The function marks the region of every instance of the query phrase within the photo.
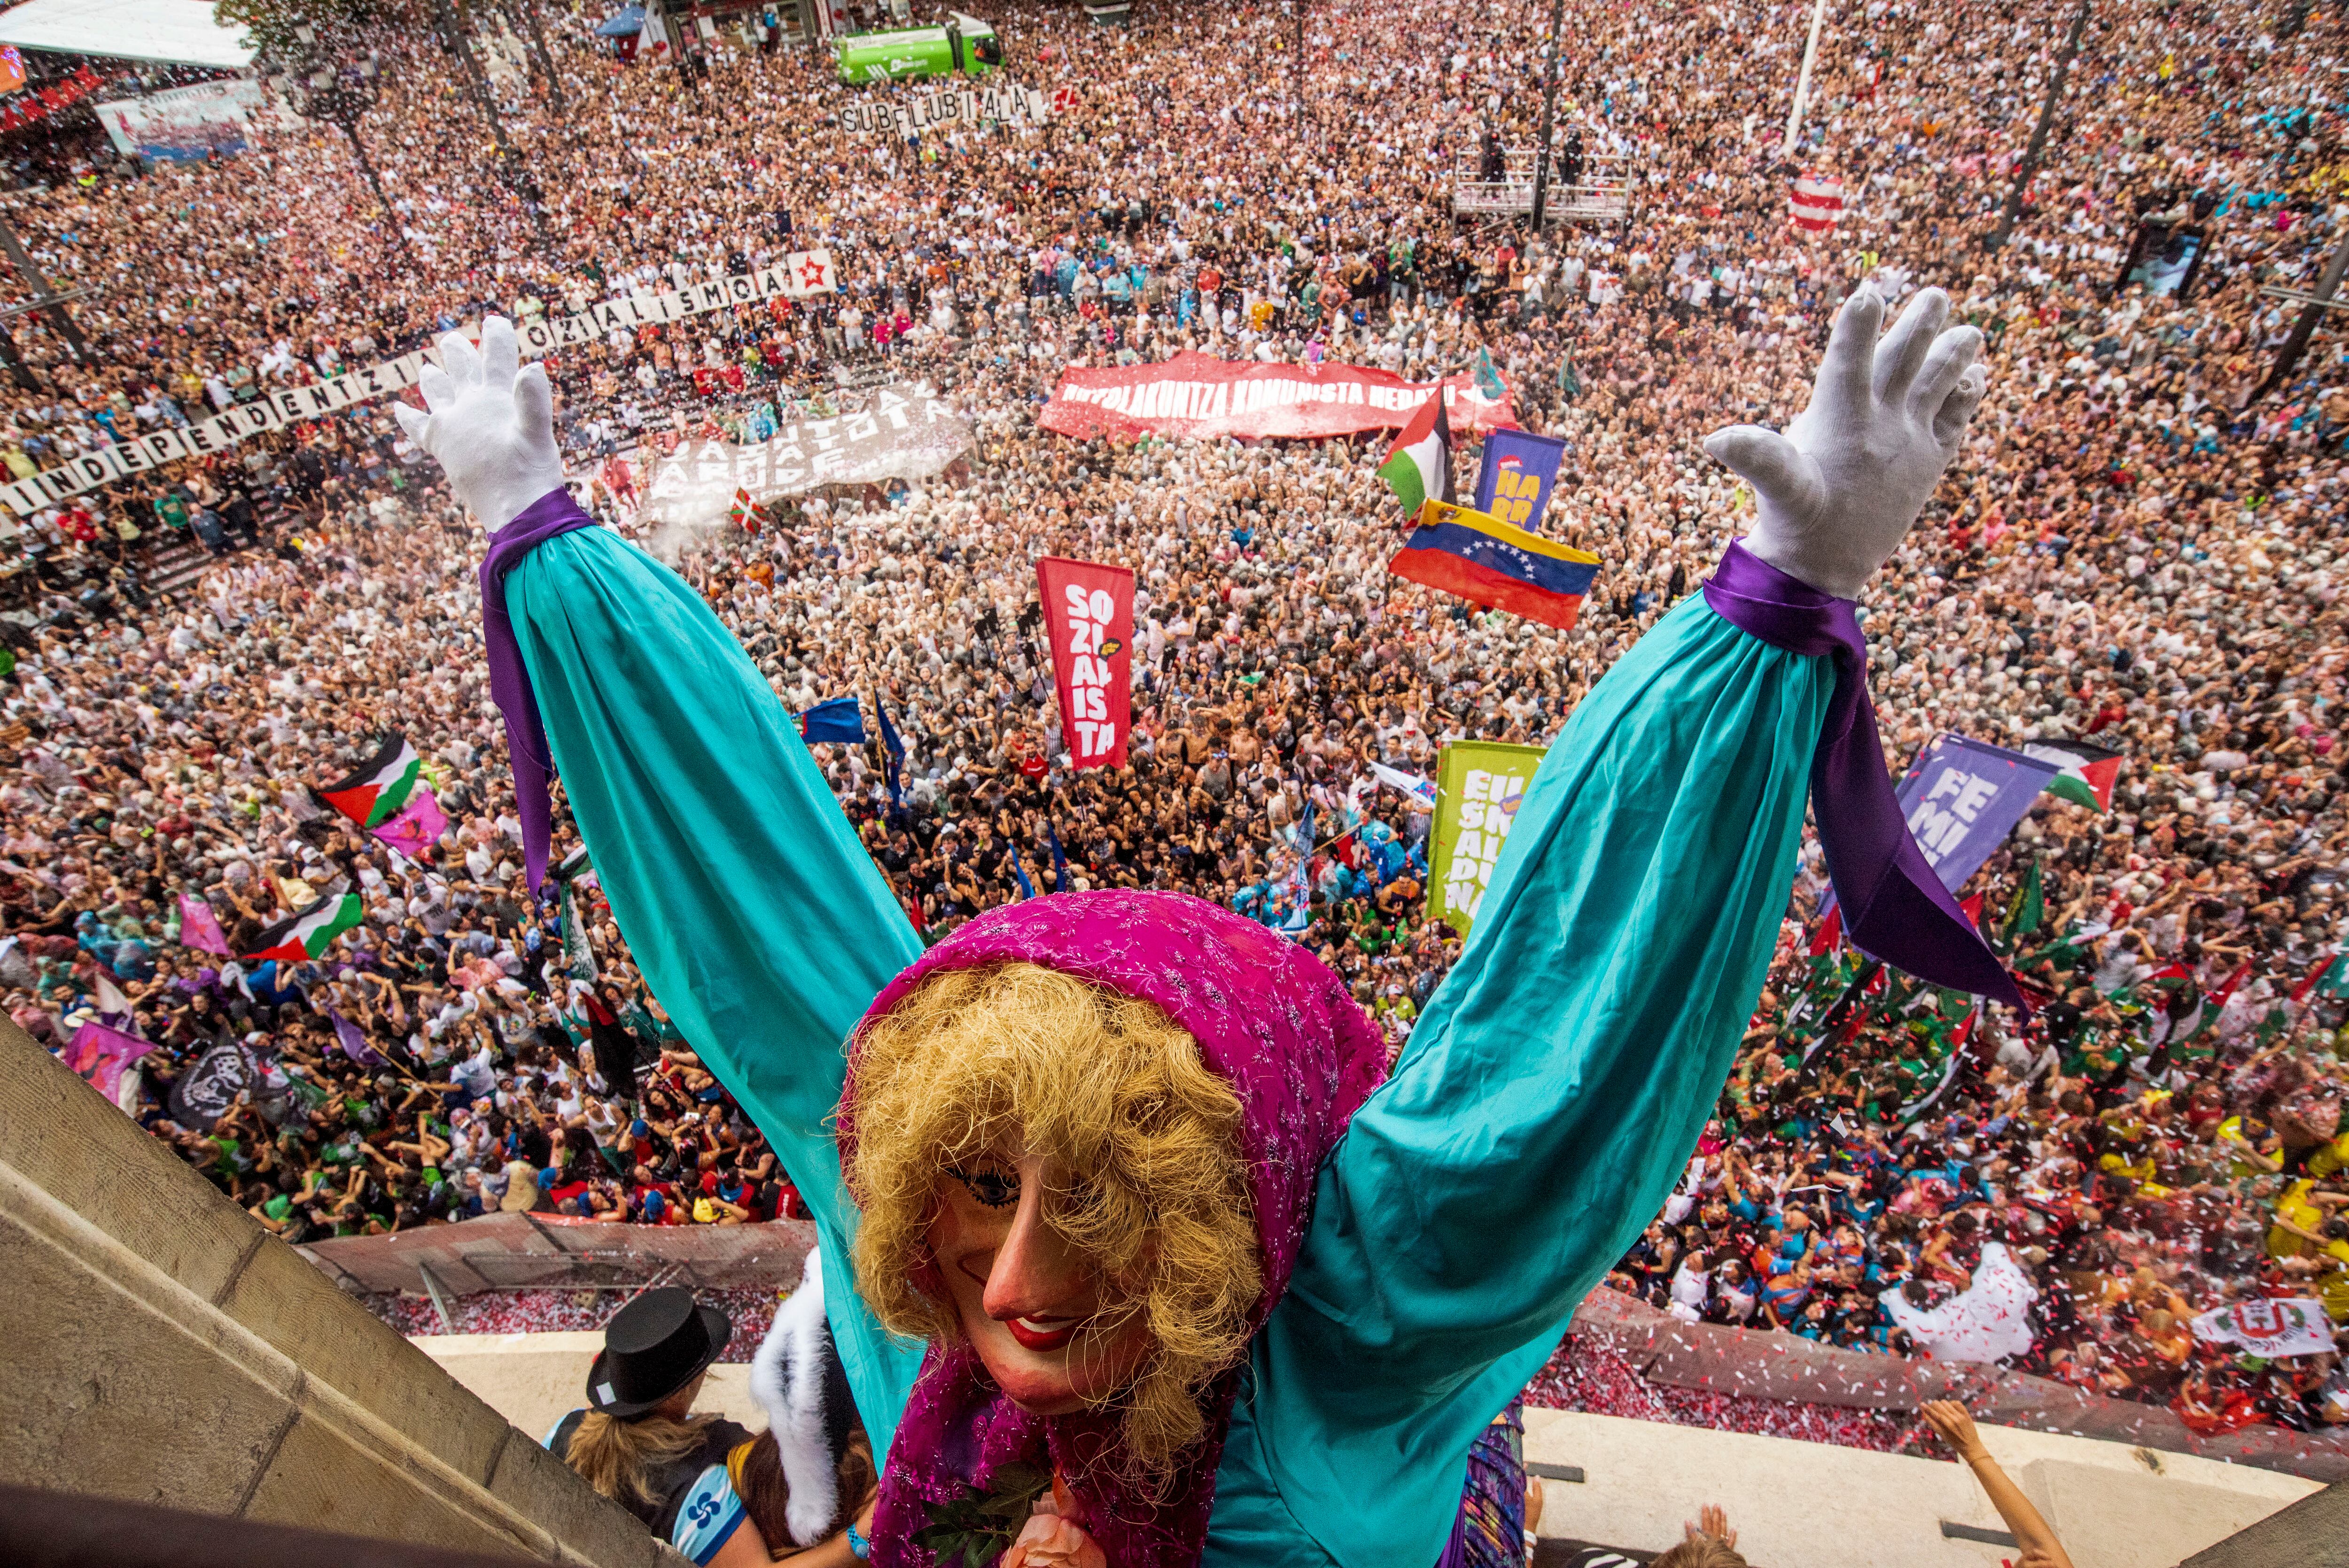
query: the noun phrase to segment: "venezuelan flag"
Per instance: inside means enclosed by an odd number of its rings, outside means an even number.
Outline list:
[[[1561,629],[1571,629],[1599,563],[1599,557],[1502,522],[1486,513],[1431,500],[1423,504],[1408,543],[1389,562],[1389,572],[1413,582]]]

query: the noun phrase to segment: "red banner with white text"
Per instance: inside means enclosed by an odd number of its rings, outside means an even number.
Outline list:
[[[1044,428],[1079,439],[1110,434],[1156,434],[1191,438],[1328,438],[1402,427],[1439,383],[1412,383],[1385,371],[1331,362],[1317,366],[1229,361],[1186,350],[1168,361],[1108,368],[1068,370],[1037,421]],[[1487,397],[1466,372],[1441,382],[1453,430],[1513,428],[1516,423],[1506,387],[1498,398]]]
[[[1038,562],[1040,595],[1051,649],[1062,731],[1073,769],[1125,766],[1127,752],[1135,575],[1130,569],[1048,556]]]

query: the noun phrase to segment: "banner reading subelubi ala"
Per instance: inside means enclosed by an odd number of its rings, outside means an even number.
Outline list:
[[[1456,742],[1444,748],[1439,761],[1437,809],[1432,836],[1430,911],[1464,936],[1469,934],[1526,790],[1547,748],[1500,742]]]
[[[845,129],[865,134],[885,129],[899,135],[911,135],[933,129],[957,125],[975,126],[988,121],[1021,126],[1041,125],[1049,117],[1050,100],[1041,91],[1007,84],[997,86],[942,89],[900,97],[859,99],[842,111],[841,119]]]
[[[437,347],[419,351],[305,387],[275,390],[185,428],[153,430],[0,487],[0,500],[23,518],[89,490],[180,460],[223,451],[272,429],[312,420],[415,385],[424,366],[440,362]],[[792,253],[779,263],[745,274],[695,284],[682,290],[622,296],[572,315],[525,321],[516,326],[521,350],[525,358],[543,357],[564,346],[591,343],[615,331],[678,321],[715,310],[752,304],[775,297],[797,299],[837,292],[835,265],[828,249]]]

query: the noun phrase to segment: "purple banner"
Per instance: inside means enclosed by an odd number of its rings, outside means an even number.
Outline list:
[[[65,1063],[111,1101],[119,1101],[123,1072],[155,1048],[150,1042],[106,1025],[89,1021],[79,1026],[64,1053]]]
[[[1562,464],[1566,443],[1561,439],[1516,429],[1495,429],[1486,436],[1474,508],[1527,532],[1538,532]]]
[[[2062,770],[2057,765],[2009,749],[1946,732],[1930,742],[1898,785],[1897,799],[1911,834],[1944,886],[1954,894],[1999,847],[2025,815],[2045,783]]]
[[[431,789],[419,787],[400,811],[369,831],[378,840],[412,861],[422,861],[448,827],[448,821]]]

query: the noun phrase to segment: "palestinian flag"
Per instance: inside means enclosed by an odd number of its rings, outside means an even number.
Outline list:
[[[2302,1002],[2312,990],[2320,990],[2326,997],[2337,997],[2349,994],[2349,949],[2336,954],[2323,965],[2313,966],[2292,991],[2292,1001]]]
[[[1437,389],[1405,425],[1377,471],[1393,491],[1408,517],[1416,520],[1425,500],[1450,502],[1454,499],[1451,470],[1452,438],[1441,388]]]
[[[264,930],[254,951],[243,955],[243,962],[254,963],[274,960],[285,963],[309,962],[323,955],[335,938],[361,923],[364,909],[357,894],[348,892],[326,896],[298,913]]]
[[[401,733],[396,732],[388,735],[376,756],[344,780],[315,791],[325,803],[364,828],[375,828],[399,812],[419,781],[421,758]]]
[[[2044,790],[2085,807],[2109,814],[2113,789],[2122,760],[2121,753],[2077,741],[2031,743],[2023,748],[2027,755],[2059,765],[2064,770],[2044,786]]]

